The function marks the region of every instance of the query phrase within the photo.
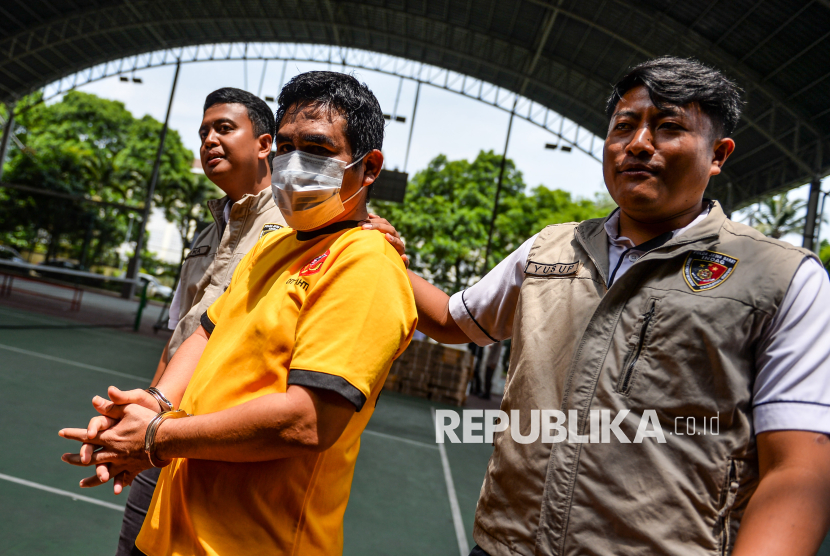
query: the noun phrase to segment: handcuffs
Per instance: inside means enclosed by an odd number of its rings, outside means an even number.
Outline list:
[[[160,468],[170,464],[173,460],[158,460],[154,458],[155,446],[155,437],[158,429],[162,422],[169,418],[176,419],[191,416],[185,410],[179,409],[174,409],[172,404],[161,391],[154,387],[151,387],[145,390],[154,397],[159,404],[161,410],[150,422],[147,427],[145,435],[144,450],[148,457],[149,461],[153,467]]]

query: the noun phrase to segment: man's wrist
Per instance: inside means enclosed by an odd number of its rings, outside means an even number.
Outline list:
[[[162,391],[155,387],[152,386],[144,390],[149,394],[156,400],[158,404],[160,409],[159,413],[173,411],[175,408],[172,402],[164,395]]]
[[[156,467],[164,467],[176,456],[169,454],[169,448],[171,436],[169,433],[182,418],[190,416],[184,411],[180,409],[175,411],[159,413],[149,424],[145,433],[145,451],[151,464]]]

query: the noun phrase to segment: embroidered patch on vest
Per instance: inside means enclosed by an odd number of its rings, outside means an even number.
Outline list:
[[[537,263],[533,261],[528,261],[524,271],[526,275],[543,277],[552,276],[566,276],[575,275],[579,269],[580,262],[564,263],[554,263],[550,264],[544,263]]]
[[[732,273],[739,260],[724,254],[710,251],[693,251],[687,256],[684,266],[684,277],[689,287],[696,292],[711,290],[726,281]]]
[[[320,271],[325,260],[330,253],[330,250],[327,250],[326,252],[319,256],[315,258],[302,268],[298,276],[306,276],[314,274]]]
[[[270,232],[283,228],[283,226],[275,223],[268,223],[263,226],[261,233],[259,237],[260,239]]]
[[[191,250],[187,256],[186,259],[194,258],[195,257],[207,255],[210,250],[210,245],[202,245]]]

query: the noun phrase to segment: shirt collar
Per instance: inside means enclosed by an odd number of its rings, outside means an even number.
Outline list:
[[[230,215],[233,204],[233,203],[229,202],[225,204],[222,215],[222,223],[223,227],[227,225],[227,224],[230,219]]]
[[[604,224],[604,228],[610,244],[619,247],[630,249],[637,246],[628,238],[619,234],[620,209],[618,207],[610,216]],[[672,231],[672,238],[679,236],[704,220],[709,215],[711,207],[711,203],[706,203],[705,207],[695,219],[685,227]]]
[[[352,228],[356,228],[360,225],[360,221],[352,220],[348,220],[346,221],[339,221],[319,229],[312,231],[297,231],[296,239],[299,241],[307,241],[323,235],[331,234]]]

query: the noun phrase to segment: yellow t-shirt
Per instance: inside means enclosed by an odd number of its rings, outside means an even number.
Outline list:
[[[209,308],[201,322],[213,331],[182,400],[181,407],[194,415],[220,411],[270,393],[283,393],[291,383],[337,391],[356,406],[356,411],[337,443],[322,453],[263,462],[241,463],[178,459],[163,470],[136,546],[149,556],[267,554],[308,556],[341,554],[343,545],[342,522],[348,499],[362,432],[372,414],[393,359],[401,355],[414,333],[417,315],[411,286],[399,255],[378,232],[355,229],[322,235],[285,228],[265,235],[240,263],[226,292]]]

